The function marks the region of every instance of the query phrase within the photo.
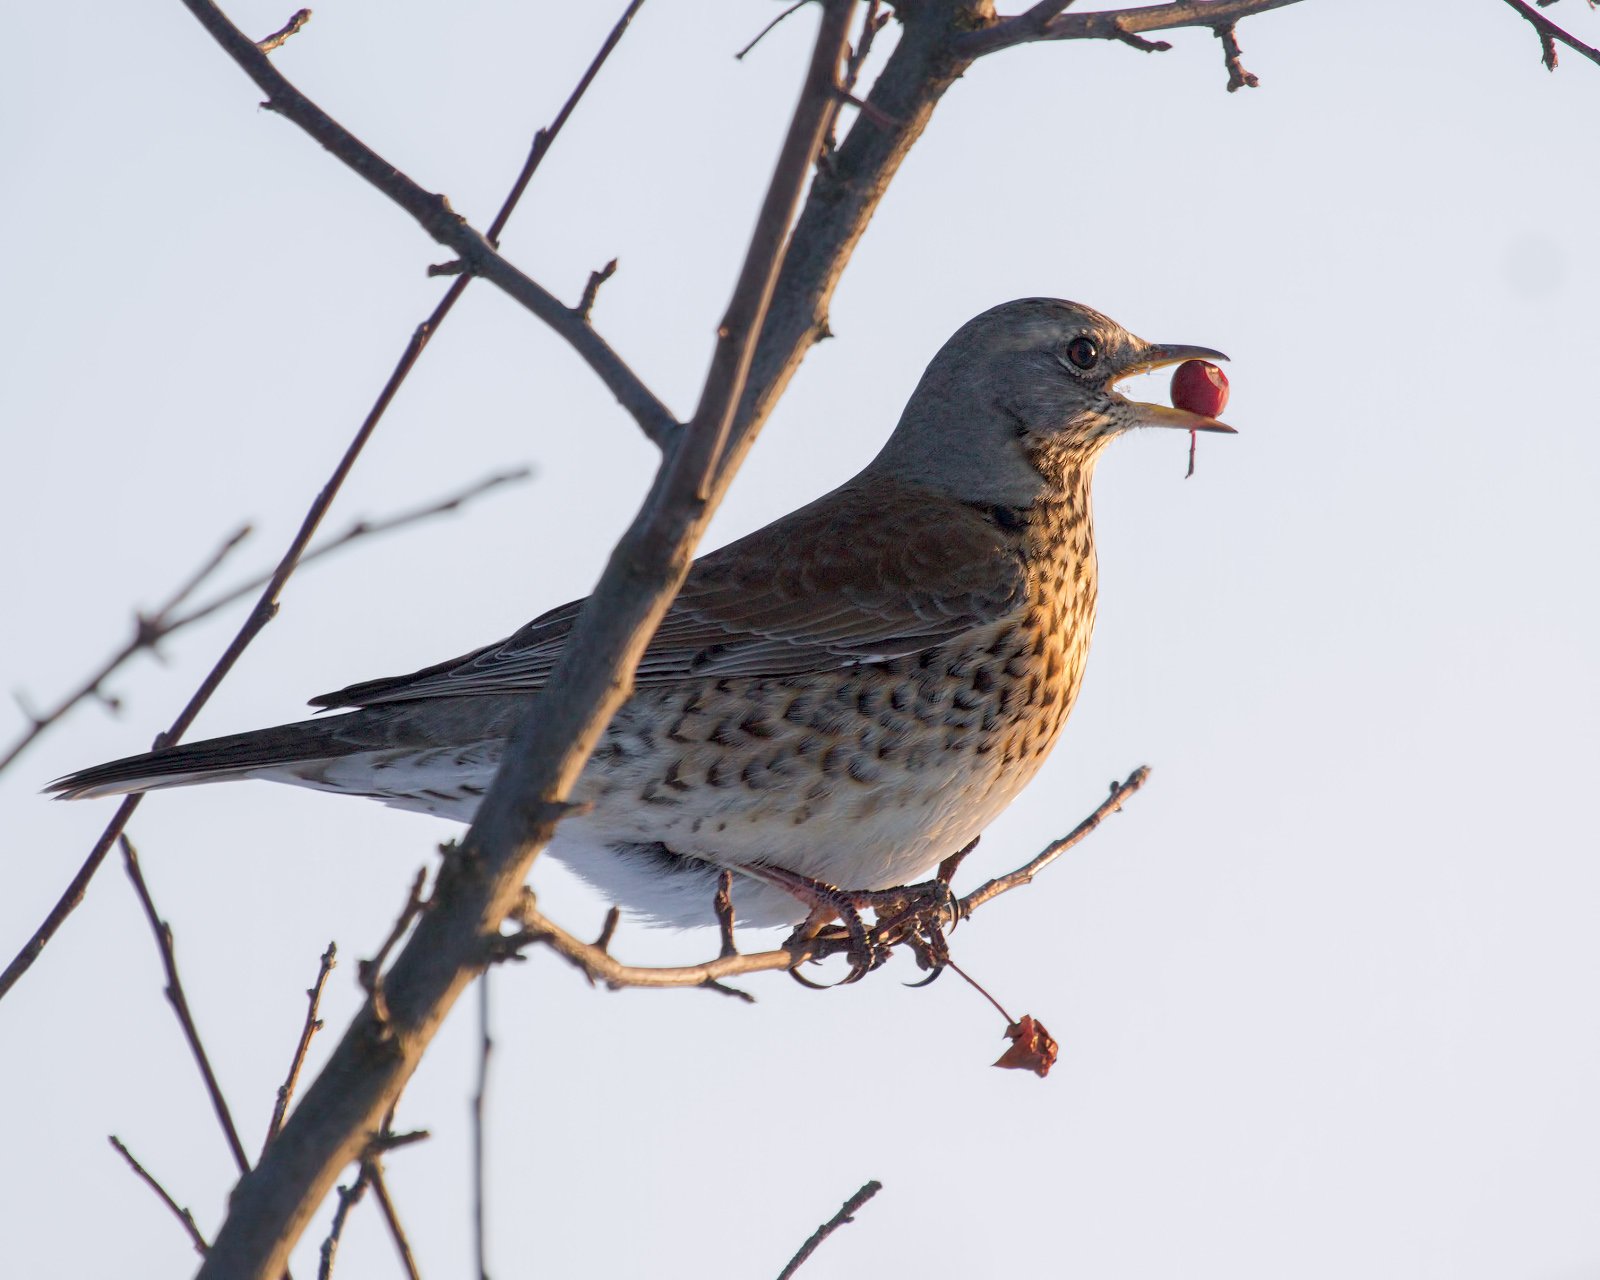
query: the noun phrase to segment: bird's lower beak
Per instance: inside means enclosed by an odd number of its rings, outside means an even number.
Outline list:
[[[1235,428],[1217,419],[1178,408],[1136,401],[1126,401],[1131,414],[1129,426],[1163,427],[1194,431],[1237,433]],[[1123,376],[1132,376],[1189,360],[1229,360],[1225,354],[1210,348],[1175,344],[1146,344],[1142,357],[1127,368]]]

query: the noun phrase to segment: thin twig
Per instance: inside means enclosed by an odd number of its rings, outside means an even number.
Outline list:
[[[389,1022],[388,1008],[383,983],[383,973],[388,957],[415,920],[421,915],[428,905],[423,896],[427,873],[425,866],[419,869],[414,879],[405,905],[375,957],[369,960],[358,960],[357,973],[359,982],[368,995],[374,1018],[381,1028]]]
[[[786,19],[810,2],[810,0],[797,0],[764,26],[751,41],[734,55],[735,60],[742,60],[748,54],[773,30]]]
[[[373,1190],[394,1243],[409,1280],[420,1280],[420,1276],[406,1235],[400,1222],[379,1161],[375,1156],[364,1162],[368,1182]]]
[[[1112,783],[1108,797],[1094,811],[1065,836],[1053,842],[1025,866],[1004,876],[989,881],[961,899],[958,905],[961,918],[969,918],[976,909],[999,895],[1032,882],[1033,878],[1095,830],[1106,817],[1120,810],[1122,804],[1147,782],[1150,772],[1149,766],[1139,766],[1122,783]]]
[[[803,1245],[780,1274],[777,1280],[789,1280],[827,1238],[842,1226],[854,1221],[854,1214],[882,1189],[882,1184],[875,1180],[870,1180],[847,1200],[833,1217],[821,1225]]]
[[[1595,63],[1600,64],[1600,50],[1587,45],[1547,18],[1522,0],[1505,0],[1508,4],[1534,26],[1540,37],[1543,63],[1549,70],[1554,71],[1557,66],[1557,58],[1554,42],[1562,43]]]
[[[179,1205],[156,1178],[150,1174],[115,1135],[108,1135],[108,1141],[140,1178],[156,1193],[171,1212],[181,1223],[189,1236],[197,1253],[204,1258],[208,1251],[208,1246],[197,1226],[190,1210]]]
[[[1237,36],[1236,23],[1230,22],[1214,27],[1214,33],[1222,43],[1225,56],[1225,64],[1229,77],[1226,87],[1228,92],[1232,93],[1243,87],[1259,87],[1259,78],[1242,66],[1242,53]]]
[[[267,586],[272,575],[263,573],[184,614],[176,611],[193,594],[252,529],[247,524],[228,538],[172,597],[152,614],[136,613],[134,632],[128,642],[50,711],[30,716],[31,725],[0,760],[0,772],[10,765],[39,735],[59,721],[79,703],[95,696],[110,702],[116,710],[116,701],[103,692],[105,682],[122,666],[142,651],[156,652],[160,642]],[[490,475],[458,492],[425,505],[377,519],[361,518],[336,537],[308,550],[300,559],[301,568],[364,538],[380,535],[454,511],[494,489],[528,479],[532,469],[524,467]]]
[[[367,1163],[363,1163],[354,1183],[337,1188],[337,1203],[329,1231],[321,1246],[318,1280],[330,1280],[334,1258],[350,1211],[361,1198],[369,1184],[369,1172]]]
[[[280,1131],[309,1048],[313,1035],[324,1027],[317,1015],[321,996],[327,979],[336,963],[336,943],[331,941],[320,959],[319,969],[312,987],[307,990],[308,1004],[307,1012],[285,1081],[278,1089],[274,1108],[263,1145],[263,1153]]]
[[[228,536],[166,601],[151,613],[135,612],[133,633],[127,642],[97,670],[47,712],[36,713],[28,712],[29,726],[0,759],[0,772],[8,767],[44,732],[58,722],[79,703],[93,697],[99,697],[115,710],[119,709],[118,701],[103,692],[103,685],[117,669],[142,650],[154,651],[158,643],[183,623],[173,624],[172,615],[222,564],[229,554],[251,534],[252,528],[247,523]]]
[[[143,876],[136,851],[124,834],[120,839],[126,872],[133,885],[158,946],[167,981],[165,996],[175,1012],[191,1052],[202,1075],[209,1098],[241,1174],[248,1172],[251,1168],[229,1109],[191,1014],[178,972],[171,928],[159,916]]]
[[[479,1002],[478,1007],[480,1038],[477,1084],[472,1103],[472,1134],[473,1156],[474,1248],[477,1277],[481,1280],[488,1280],[486,1257],[486,1183],[485,1172],[486,1148],[484,1123],[490,1062],[493,1046],[490,1028],[490,989],[491,971],[486,970],[479,976]]]
[[[256,47],[265,55],[276,51],[289,39],[300,31],[311,19],[312,11],[306,7],[295,12],[282,28],[261,40],[256,42]]]

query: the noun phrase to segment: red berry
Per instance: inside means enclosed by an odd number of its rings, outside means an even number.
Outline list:
[[[1174,407],[1209,417],[1217,417],[1226,406],[1229,394],[1228,380],[1220,368],[1206,361],[1188,360],[1178,366],[1173,375],[1171,383],[1171,396]]]

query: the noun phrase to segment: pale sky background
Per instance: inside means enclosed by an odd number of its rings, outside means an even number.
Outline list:
[[[1237,439],[1202,440],[1196,477],[1183,480],[1185,437],[1150,433],[1115,446],[1097,481],[1101,622],[1080,704],[1046,770],[986,837],[965,885],[1023,861],[1141,762],[1155,768],[1149,788],[1066,862],[957,932],[957,958],[1011,1008],[1043,1018],[1063,1047],[1050,1079],[996,1070],[1001,1020],[954,976],[913,992],[909,962],[827,995],[758,977],[754,1008],[703,993],[597,993],[548,955],[496,976],[490,1266],[494,1276],[768,1276],[868,1177],[886,1190],[802,1272],[809,1280],[874,1275],[1571,1280],[1600,1276],[1600,698],[1597,170],[1600,69],[1571,54],[1548,75],[1532,31],[1498,0],[1308,2],[1240,29],[1260,89],[1227,95],[1217,40],[1190,30],[1160,57],[1105,43],[1025,48],[980,64],[948,94],[867,234],[832,307],[833,340],[811,354],[711,531],[719,544],[834,486],[876,450],[935,348],[968,316],[1009,297],[1049,293],[1093,304],[1145,337],[1229,351]],[[275,560],[440,285],[422,271],[444,255],[401,214],[278,117],[179,5],[21,5],[8,16],[0,104],[3,318],[0,679],[43,705],[82,676],[241,519],[259,529],[234,573]],[[588,589],[655,465],[654,452],[581,363],[532,317],[478,283],[425,358],[339,500],[330,528],[425,501],[518,462],[539,468],[536,482],[308,570],[196,727],[217,734],[298,718],[309,695],[459,654]],[[796,16],[741,64],[731,58],[776,6],[652,0],[551,155],[504,241],[515,261],[566,298],[616,254],[595,321],[676,410],[688,412],[799,81],[816,19]],[[196,1262],[179,1228],[106,1146],[115,1131],[214,1233],[234,1171],[162,991],[155,947],[115,864],[0,1013],[0,1272],[29,1277],[184,1275]],[[258,1146],[323,946],[340,945],[314,1068],[358,1005],[355,959],[372,954],[447,824],[350,800],[252,783],[153,796],[130,826],[176,940],[193,1007],[252,1154]],[[622,4],[326,3],[277,64],[346,125],[482,226]],[[47,802],[37,788],[64,771],[148,746],[228,641],[237,610],[115,678],[122,716],[86,706],[0,778],[0,939],[7,959],[54,900],[114,806]],[[476,1019],[464,1000],[405,1097],[398,1122],[436,1135],[388,1165],[425,1276],[470,1273],[468,1127]],[[335,1275],[399,1274],[371,1204],[352,1218]],[[549,914],[587,934],[606,907],[550,862],[533,876]],[[640,962],[709,955],[715,940],[626,926],[616,950]],[[230,10],[255,35],[280,26],[291,6],[249,2]],[[1577,0],[1548,11],[1594,42],[1600,23]],[[296,1275],[313,1275],[327,1207],[296,1253]]]

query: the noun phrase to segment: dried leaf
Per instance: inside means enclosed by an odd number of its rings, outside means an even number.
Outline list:
[[[1059,1046],[1043,1025],[1028,1015],[1024,1015],[1019,1021],[1010,1025],[1006,1033],[1012,1044],[993,1065],[999,1068],[1032,1070],[1043,1079],[1057,1060]]]

